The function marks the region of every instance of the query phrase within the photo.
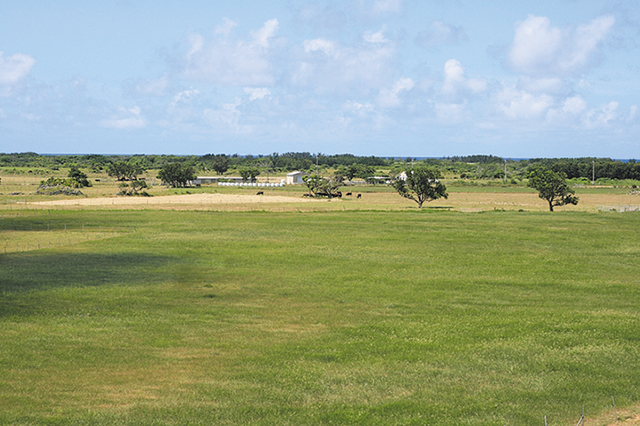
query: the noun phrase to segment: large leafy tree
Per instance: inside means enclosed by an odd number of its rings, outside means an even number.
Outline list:
[[[566,174],[562,172],[556,172],[543,166],[539,166],[530,171],[529,176],[528,186],[535,189],[539,192],[539,197],[547,201],[549,205],[550,211],[554,211],[554,206],[561,206],[570,204],[577,205],[579,199],[574,195],[574,191],[570,188],[566,181]]]
[[[77,167],[76,165],[71,166],[69,171],[68,176],[72,182],[72,186],[77,187],[88,187],[92,186],[91,182],[88,180],[88,176]]]
[[[446,187],[440,180],[443,176],[439,170],[434,168],[420,167],[405,172],[406,177],[398,178],[393,182],[393,186],[401,196],[412,200],[417,203],[420,209],[424,202],[429,202],[441,198],[448,199],[448,194],[446,191]]]
[[[332,198],[341,196],[341,192],[337,189],[343,184],[339,181],[334,179],[327,179],[320,176],[320,175],[315,174],[313,175],[309,175],[302,178],[309,190],[310,194],[315,197],[322,196]]]
[[[240,175],[244,181],[255,182],[257,176],[260,175],[260,171],[257,167],[251,166],[247,167],[243,167],[238,170]]]
[[[354,177],[365,179],[369,177],[374,175],[376,170],[374,166],[363,164],[359,164],[354,162],[350,165],[338,167],[338,173],[345,178],[350,181],[352,181]]]
[[[121,161],[117,161],[112,163],[107,166],[107,172],[109,176],[114,177],[119,181],[123,181],[128,180],[132,181],[137,180],[138,175],[143,174],[145,170],[143,166],[138,162],[134,160],[127,161],[129,162]]]
[[[162,180],[162,182],[173,187],[182,187],[187,186],[190,182],[196,178],[195,172],[193,167],[189,165],[178,163],[166,163],[160,170],[157,177]]]
[[[216,155],[212,156],[211,160],[211,164],[213,169],[217,174],[222,175],[227,171],[230,165],[230,158],[223,154],[219,154],[221,155]]]

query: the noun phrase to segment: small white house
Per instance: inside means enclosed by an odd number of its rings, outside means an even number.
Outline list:
[[[304,173],[300,171],[295,171],[287,174],[285,183],[288,185],[295,184],[301,184],[305,182],[301,179],[304,175]]]

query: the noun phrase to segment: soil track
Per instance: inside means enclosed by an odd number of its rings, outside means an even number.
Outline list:
[[[284,196],[219,194],[191,194],[187,195],[176,195],[145,197],[119,197],[97,198],[82,198],[34,202],[28,203],[33,205],[48,206],[99,206],[122,205],[156,205],[179,204],[250,204],[273,203],[303,203],[328,201],[326,200],[316,200],[307,198],[289,197]]]

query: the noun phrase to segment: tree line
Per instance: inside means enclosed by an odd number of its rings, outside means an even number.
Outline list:
[[[259,173],[288,172],[297,170],[314,172],[318,169],[339,169],[348,180],[358,177],[364,179],[373,175],[376,169],[389,169],[392,174],[402,171],[408,164],[420,164],[438,168],[461,178],[482,179],[504,179],[505,167],[510,178],[525,179],[531,169],[540,165],[559,173],[564,173],[568,178],[640,180],[640,163],[635,160],[624,161],[607,158],[540,158],[515,160],[489,155],[476,155],[421,159],[409,157],[395,157],[358,156],[351,154],[327,155],[304,152],[273,153],[268,155],[208,154],[200,156],[194,155],[181,156],[175,155],[101,155],[97,154],[81,155],[42,155],[32,152],[0,154],[0,167],[7,168],[39,167],[55,170],[74,166],[96,172],[105,172],[121,181],[134,180],[146,170],[163,168],[166,164],[178,164],[192,168],[195,173],[213,173],[221,175],[233,170],[239,174],[254,179]]]

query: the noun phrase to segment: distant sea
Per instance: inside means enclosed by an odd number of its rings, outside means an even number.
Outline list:
[[[465,157],[468,155],[464,155],[460,156],[431,157],[407,156],[375,156],[382,158],[388,158],[397,160],[401,160],[407,158],[411,158],[417,160],[421,160],[434,159],[438,160],[447,159],[454,157]],[[191,155],[202,156],[204,155],[190,154],[112,154],[101,154],[99,155],[118,156],[149,155],[173,155],[177,157],[187,156]],[[38,155],[49,156],[74,156],[95,155],[93,154],[86,154],[82,153],[78,154],[59,154],[45,153]],[[523,161],[533,159],[531,158],[524,158],[502,157],[495,155],[492,157],[502,158],[511,161]],[[541,158],[552,159],[566,158],[570,159],[585,158],[588,157],[532,157],[537,159]],[[616,159],[614,158],[610,160],[626,163],[630,161],[640,161],[637,159]],[[602,159],[611,159],[607,157],[589,157],[587,158]],[[245,157],[252,154],[242,155],[238,154],[239,157]],[[323,154],[320,155],[341,155],[339,154]],[[367,155],[360,155],[363,157],[367,157]],[[254,157],[259,154],[255,154]]]

